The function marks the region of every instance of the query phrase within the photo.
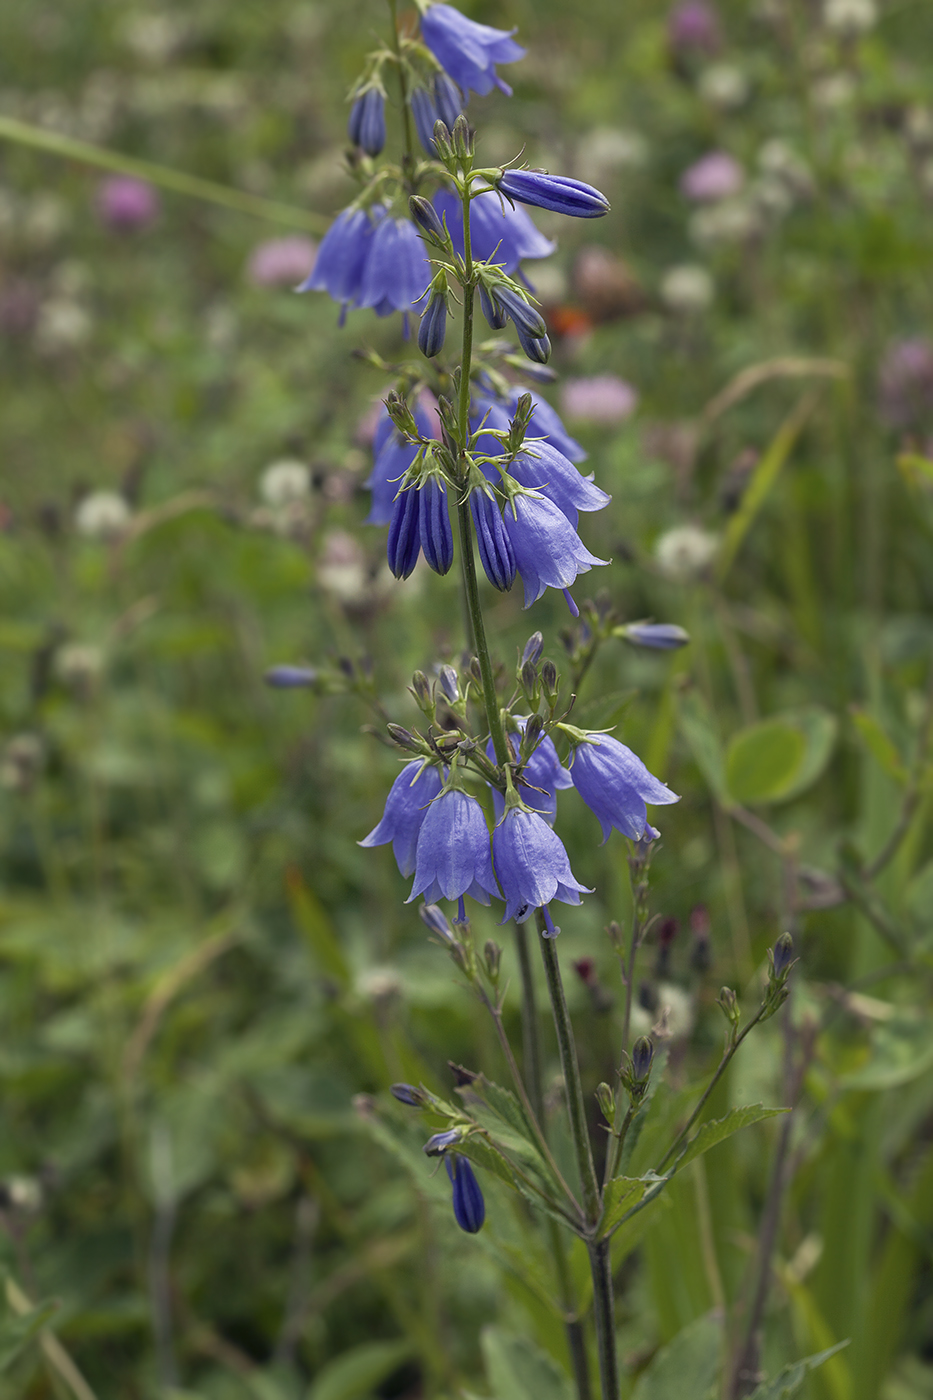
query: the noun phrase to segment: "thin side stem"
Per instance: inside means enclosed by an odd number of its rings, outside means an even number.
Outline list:
[[[634,1104],[630,1104],[618,1133],[613,1133],[606,1155],[603,1187],[604,1191],[617,1174],[625,1141],[637,1109]]]
[[[554,939],[543,935],[545,928],[543,916],[539,909],[536,914],[541,947],[555,1024],[574,1148],[588,1219],[592,1225],[598,1220],[601,1208],[600,1191],[596,1176],[586,1121],[584,1100],[572,1028],[563,987]]]
[[[524,1075],[533,1109],[544,1131],[545,1127],[542,1075],[542,1056],[536,999],[526,925],[515,922],[513,926],[521,980]],[[591,1393],[588,1362],[583,1324],[575,1314],[574,1289],[568,1265],[564,1239],[556,1221],[548,1215],[546,1222],[548,1241],[555,1266],[560,1300],[564,1318],[571,1363],[578,1400],[591,1400]]]

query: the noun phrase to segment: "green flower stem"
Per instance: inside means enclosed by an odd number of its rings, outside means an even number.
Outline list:
[[[601,1385],[603,1400],[619,1400],[619,1377],[615,1333],[613,1291],[611,1261],[611,1244],[609,1238],[591,1242],[588,1247],[594,1290],[594,1314]]]
[[[630,1104],[619,1131],[612,1134],[606,1155],[603,1187],[604,1191],[617,1174],[626,1137],[637,1110],[636,1104]]]
[[[540,1122],[544,1124],[541,1055],[541,1050],[536,999],[526,927],[524,923],[515,922],[513,926],[521,981],[522,1005],[522,1034],[524,1073],[531,1101]]]
[[[405,149],[403,160],[403,167],[410,178],[414,165],[414,149],[410,106],[408,98],[405,70],[402,60],[400,38],[397,17],[397,0],[388,0],[392,25],[392,47],[397,59],[397,66],[401,95]]]
[[[563,987],[554,939],[540,936],[540,942],[556,1030],[572,1136],[585,1205],[589,1230],[596,1231],[602,1208],[601,1194],[595,1171],[586,1120],[582,1088],[571,1023]],[[608,1240],[596,1240],[591,1237],[587,1241],[594,1292],[594,1312],[603,1400],[618,1400],[619,1382],[615,1337],[612,1282]],[[536,918],[539,935],[543,935],[545,927],[543,915],[539,909]]]
[[[473,526],[468,497],[458,501],[458,518],[461,547],[460,556],[465,598],[472,629],[472,639],[481,672],[484,705],[497,763],[501,765],[508,761],[509,752],[502,720],[480,602],[474,550]],[[470,434],[469,419],[473,330],[473,266],[470,227],[470,191],[465,185],[463,198],[464,260],[466,274],[463,289],[463,323],[458,421],[461,455],[466,453]]]

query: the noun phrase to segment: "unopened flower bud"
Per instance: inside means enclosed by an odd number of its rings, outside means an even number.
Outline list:
[[[634,1079],[643,1082],[648,1080],[654,1055],[654,1045],[648,1037],[639,1037],[634,1043],[632,1053],[632,1071]]]
[[[528,336],[520,326],[516,325],[516,333],[524,353],[529,360],[536,364],[545,365],[550,358],[552,348],[550,340],[546,335],[539,337]]]
[[[769,959],[771,966],[772,974],[776,980],[786,976],[793,964],[794,943],[790,932],[784,932],[776,942]]]
[[[502,949],[492,940],[488,940],[485,945],[484,950],[484,955],[487,971],[490,978],[494,983],[498,978],[502,953]]]
[[[424,1153],[429,1156],[441,1156],[451,1146],[459,1141],[462,1133],[457,1129],[452,1129],[434,1134],[423,1146]]]
[[[530,662],[537,663],[540,659],[543,649],[543,634],[539,631],[537,631],[530,636],[525,645],[522,656],[522,665],[526,664]]]
[[[419,325],[418,343],[421,353],[429,359],[438,355],[443,348],[446,334],[447,316],[447,293],[435,292],[430,298]]]
[[[386,727],[393,741],[404,749],[413,752],[421,752],[422,745],[411,732],[400,725],[389,722]]]
[[[264,674],[264,680],[266,684],[274,688],[307,688],[316,684],[318,677],[318,672],[313,668],[283,664],[269,668]]]
[[[460,696],[457,672],[450,665],[446,664],[440,667],[439,683],[448,701],[453,704],[459,700]]]
[[[485,1219],[485,1206],[482,1193],[470,1163],[465,1157],[452,1153],[445,1161],[445,1166],[453,1187],[453,1210],[458,1225],[466,1232],[474,1234],[481,1229]]]
[[[409,1084],[403,1083],[395,1083],[390,1086],[390,1092],[400,1102],[409,1106],[418,1107],[425,1107],[428,1101],[423,1091]]]
[[[602,1082],[597,1086],[596,1095],[600,1109],[607,1122],[612,1126],[615,1118],[615,1100],[613,1091],[607,1083]]]
[[[440,938],[447,946],[454,946],[457,940],[445,915],[438,905],[424,903],[419,908],[419,915],[427,927]]]
[[[411,688],[415,695],[417,701],[422,708],[431,705],[431,688],[426,676],[421,670],[416,670],[413,674]]]
[[[500,330],[506,326],[508,317],[504,307],[495,299],[491,296],[484,285],[480,284],[479,289],[481,310],[484,317],[491,329]]]
[[[538,673],[535,664],[527,661],[521,668],[520,679],[521,684],[529,703],[534,703],[538,690]]]
[[[409,209],[411,217],[416,226],[426,238],[440,245],[446,245],[448,239],[441,221],[432,203],[421,196],[412,196],[409,201]]]
[[[658,624],[642,622],[629,624],[615,629],[615,634],[636,645],[650,649],[665,650],[677,649],[689,643],[690,639],[689,635],[683,628],[673,624]]]
[[[473,156],[473,142],[469,123],[465,115],[461,112],[455,123],[451,135],[454,148],[459,159],[465,160]]]
[[[543,663],[541,669],[541,681],[549,703],[553,705],[556,701],[559,687],[559,678],[555,664],[547,658]]]
[[[624,947],[624,931],[621,925],[616,921],[611,921],[606,929],[607,934],[612,945],[616,950],[621,951]]]
[[[478,657],[472,656],[470,663],[470,673],[472,678],[478,685],[482,686],[482,672]]]
[[[439,159],[445,162],[449,161],[454,154],[450,128],[439,118],[434,124],[433,133],[433,143]]]
[[[403,435],[411,439],[417,440],[420,436],[418,427],[407,401],[397,392],[393,390],[387,396],[385,402],[386,410],[393,423]]]
[[[525,727],[520,748],[521,756],[527,760],[535,751],[543,733],[544,723],[543,718],[535,712],[528,720]]]
[[[722,1009],[728,1021],[734,1026],[738,1025],[739,1011],[737,995],[733,989],[725,986],[721,988],[717,1003]]]

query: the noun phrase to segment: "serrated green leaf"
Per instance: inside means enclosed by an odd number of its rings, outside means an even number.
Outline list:
[[[409,1341],[383,1342],[362,1343],[325,1365],[312,1383],[307,1395],[307,1400],[360,1400],[369,1395],[403,1362],[412,1354],[412,1347]]]
[[[639,1378],[632,1395],[632,1400],[672,1400],[676,1397],[704,1397],[716,1382],[722,1346],[722,1320],[716,1314],[709,1314],[697,1319],[684,1328],[664,1347],[659,1351]]]
[[[29,1343],[33,1341],[47,1324],[58,1309],[58,1304],[53,1301],[46,1301],[19,1316],[9,1312],[0,1322],[0,1372],[6,1371]]]
[[[749,1400],[788,1400],[800,1390],[808,1373],[821,1365],[848,1345],[850,1341],[844,1340],[821,1352],[784,1367],[776,1377],[761,1384],[753,1393]]]
[[[508,1334],[495,1327],[485,1327],[481,1337],[481,1344],[488,1377],[496,1400],[574,1400],[570,1379],[554,1360],[527,1338]]]
[[[617,1177],[608,1185],[604,1198],[601,1232],[607,1233],[614,1229],[625,1213],[642,1199],[648,1184],[638,1178]]]
[[[686,1150],[677,1162],[677,1169],[680,1170],[698,1157],[742,1128],[763,1120],[789,1112],[789,1108],[779,1107],[766,1107],[758,1104],[733,1109],[724,1118],[705,1123],[689,1143]]]

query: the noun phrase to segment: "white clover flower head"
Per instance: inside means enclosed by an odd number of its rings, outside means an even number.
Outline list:
[[[823,8],[823,22],[827,29],[846,37],[856,37],[871,30],[878,21],[878,11],[874,0],[825,0]]]
[[[728,111],[738,109],[747,101],[750,91],[750,84],[747,75],[735,65],[723,63],[716,63],[704,69],[698,78],[698,92],[703,99],[720,110]]]
[[[690,219],[688,230],[691,240],[701,248],[711,248],[748,242],[758,236],[762,230],[761,216],[752,201],[744,197],[737,197],[697,210]]]
[[[103,651],[99,647],[78,643],[71,643],[61,647],[57,652],[55,658],[55,673],[65,685],[80,687],[91,685],[100,675],[104,665]]]
[[[131,518],[130,508],[123,496],[111,491],[98,491],[86,496],[79,504],[74,517],[75,527],[79,533],[90,539],[106,540],[118,537],[125,529]]]
[[[660,536],[655,545],[655,556],[660,572],[673,581],[686,582],[700,577],[711,562],[717,550],[719,541],[717,536],[692,523],[671,529]]]
[[[785,186],[789,194],[795,197],[805,197],[813,192],[813,178],[810,168],[804,159],[786,143],[779,138],[772,138],[765,142],[760,148],[757,154],[757,165],[763,176],[779,181]]]
[[[397,999],[403,993],[403,981],[397,970],[391,967],[373,967],[362,973],[357,979],[356,989],[361,998],[376,1004],[385,1004]]]
[[[706,310],[712,302],[714,295],[714,285],[712,277],[704,267],[696,264],[686,264],[673,267],[664,275],[660,287],[661,300],[668,309],[679,314],[695,314]]]
[[[284,459],[271,463],[263,472],[260,481],[260,494],[265,502],[273,508],[282,508],[294,502],[303,501],[310,494],[310,474],[307,466],[302,462],[295,459]]]
[[[342,602],[350,604],[361,602],[368,592],[368,577],[365,552],[357,540],[346,531],[337,529],[328,533],[323,542],[323,548],[317,567],[317,577],[319,584]]]
[[[93,320],[89,312],[77,302],[63,297],[50,300],[44,303],[40,310],[36,334],[37,348],[42,352],[53,354],[78,348],[87,342],[93,331]]]
[[[662,982],[657,986],[658,1004],[657,1024],[652,1030],[659,1039],[678,1039],[689,1035],[695,1020],[695,1006],[693,998],[683,989],[671,983]]]
[[[846,72],[827,73],[812,85],[811,97],[815,106],[828,112],[848,105],[852,100],[856,91],[856,82],[852,75]]]

